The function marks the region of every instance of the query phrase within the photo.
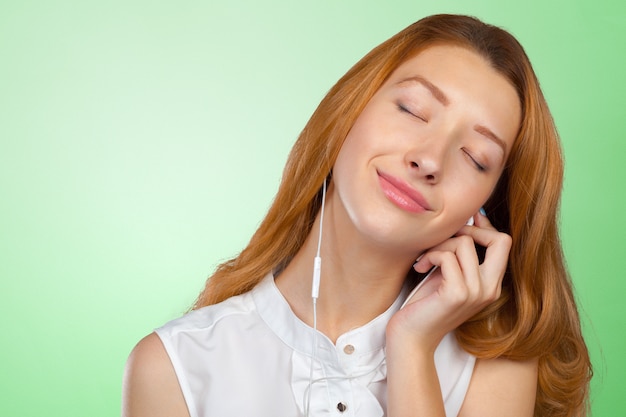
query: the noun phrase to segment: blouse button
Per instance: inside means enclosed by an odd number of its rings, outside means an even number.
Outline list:
[[[340,413],[342,413],[346,411],[347,409],[347,405],[345,403],[341,402],[340,401],[337,405],[337,408]]]
[[[343,350],[345,354],[350,355],[354,353],[355,349],[355,348],[353,345],[349,344],[345,346]]]

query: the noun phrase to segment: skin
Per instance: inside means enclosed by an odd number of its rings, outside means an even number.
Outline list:
[[[404,308],[394,315],[387,326],[388,416],[445,416],[433,354],[442,337],[498,298],[511,244],[511,237],[494,229],[486,217],[476,213],[491,194],[503,170],[520,123],[520,105],[514,88],[479,55],[460,47],[441,45],[429,48],[402,64],[372,98],[347,136],[335,164],[327,195],[322,250],[323,263],[318,310],[318,329],[333,341],[350,329],[364,325],[385,311],[395,300],[416,257],[423,255],[414,268],[423,273],[435,265],[438,269]],[[122,416],[188,416],[172,366],[156,334],[145,337],[131,353],[125,375]],[[537,382],[537,361],[515,362],[504,359],[478,360],[460,416],[532,416]],[[275,281],[296,315],[310,325],[313,321],[309,278],[317,246],[319,215],[303,247]],[[474,243],[487,248],[484,262],[479,266]],[[463,226],[472,215],[476,226]]]
[[[126,364],[123,381],[122,417],[139,417],[143,416],[162,417],[190,417],[173,367],[165,350],[158,336],[153,332],[141,340],[132,351]]]

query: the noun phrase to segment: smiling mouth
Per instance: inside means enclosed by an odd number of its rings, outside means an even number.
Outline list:
[[[387,199],[403,210],[413,213],[420,213],[431,209],[424,197],[415,189],[400,179],[384,173],[377,171],[381,188]]]

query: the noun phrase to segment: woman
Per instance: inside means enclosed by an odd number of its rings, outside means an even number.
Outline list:
[[[422,19],[371,51],[336,84],[320,104],[292,149],[278,194],[264,221],[240,255],[221,265],[209,280],[190,314],[166,325],[140,341],[128,360],[124,386],[123,416],[285,416],[330,414],[368,416],[585,416],[591,367],[560,246],[557,221],[563,166],[555,127],[523,47],[507,32],[466,16],[440,15]],[[409,297],[409,291],[421,279],[419,290]]]

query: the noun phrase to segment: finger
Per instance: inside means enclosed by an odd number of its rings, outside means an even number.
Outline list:
[[[479,211],[474,217],[474,225],[478,227],[493,228],[493,227],[489,219],[484,212]]]
[[[446,301],[446,304],[455,308],[462,308],[470,315],[474,314],[491,302],[495,301],[494,295],[496,292],[497,279],[495,284],[485,285],[477,268],[470,273],[465,273],[462,269],[460,263],[456,262],[457,257],[452,257],[450,253],[437,252],[436,256],[442,254],[441,259],[440,272],[441,280],[436,291],[437,295]],[[427,294],[424,298],[428,298]]]
[[[451,252],[443,251],[434,251],[426,254],[425,257],[431,263],[439,268],[438,274],[441,278],[436,293],[443,296],[456,304],[467,300],[468,289],[462,271],[455,254]]]
[[[481,293],[481,282],[478,258],[473,240],[468,236],[463,236],[458,238],[454,238],[439,247],[438,250],[432,250],[426,253],[420,260],[416,266],[417,272],[425,272],[429,270],[433,267],[441,267],[441,273],[446,273],[441,263],[443,260],[454,262],[455,268],[452,272],[455,273],[459,271],[462,279],[470,291],[472,295],[476,296]],[[444,253],[448,255],[444,257],[439,253]]]
[[[509,253],[511,249],[512,241],[510,236],[495,229],[485,214],[478,212],[474,217],[474,226],[465,226],[456,234],[459,236],[467,235],[472,237],[478,244],[486,248],[485,260],[482,268],[487,276],[491,276],[495,273],[503,277],[509,257]],[[496,234],[491,233],[496,231]]]
[[[456,256],[466,284],[472,298],[476,299],[480,298],[489,301],[495,300],[501,292],[501,285],[508,261],[508,256],[510,249],[510,237],[492,228],[470,227],[461,232],[459,236],[449,239],[436,247],[437,250],[453,252]],[[479,266],[475,249],[474,241],[486,247],[485,261]],[[425,257],[422,262],[418,262],[416,269],[420,272],[428,270],[433,264],[433,258]]]
[[[510,236],[506,234],[502,234],[498,239],[496,243],[487,247],[484,263],[481,266],[482,275],[486,277],[497,276],[498,278],[496,283],[499,294],[504,276],[507,268],[510,250],[512,244],[512,240]]]
[[[431,252],[437,251],[457,253],[457,252],[465,254],[463,259],[467,259],[469,262],[474,261],[477,266],[477,254],[475,248],[474,240],[469,235],[465,235],[447,239],[447,240],[432,248],[427,252],[421,255],[414,264],[415,270],[422,273],[429,270],[434,265],[425,255]],[[459,252],[462,247],[464,249]]]
[[[485,258],[481,268],[484,276],[489,277],[495,275],[503,275],[508,263],[508,258],[512,243],[511,237],[507,234],[490,229],[477,227],[465,228],[460,232],[460,236],[469,236],[478,244],[486,248]]]

